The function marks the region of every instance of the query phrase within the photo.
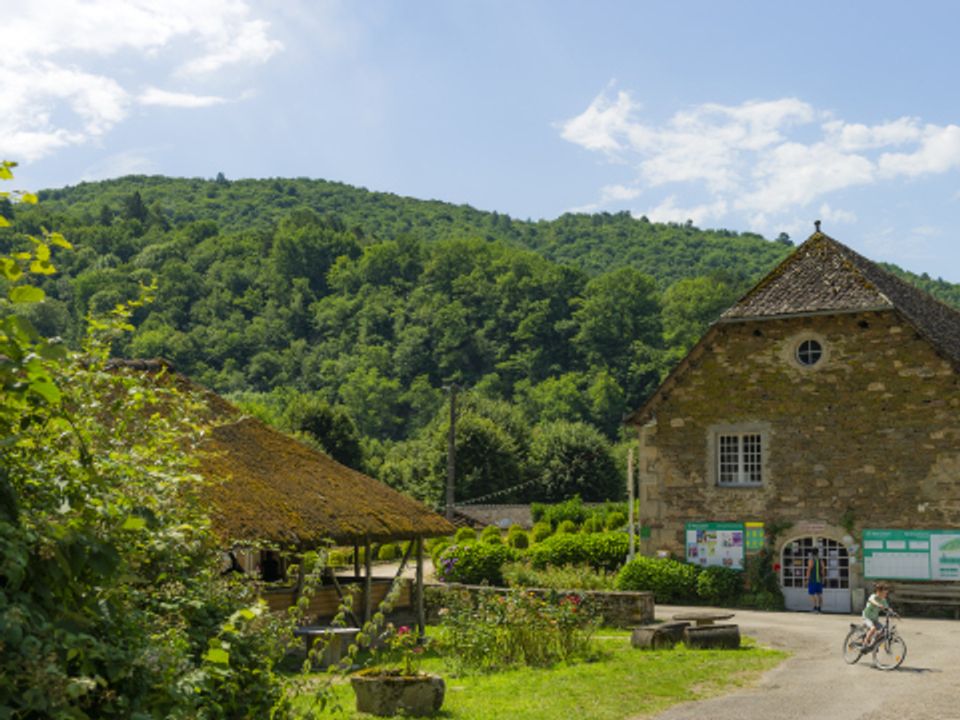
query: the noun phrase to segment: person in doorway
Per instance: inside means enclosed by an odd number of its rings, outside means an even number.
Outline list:
[[[808,594],[811,598],[813,603],[812,612],[822,612],[822,604],[823,580],[825,572],[824,563],[819,554],[819,549],[814,548],[812,552],[812,556],[809,560],[806,568],[805,583],[807,586]]]
[[[881,629],[880,616],[881,611],[892,613],[887,597],[890,591],[890,586],[882,582],[875,584],[874,593],[870,595],[862,613],[864,624],[868,626],[868,631],[864,639],[864,648],[870,647],[877,633]]]

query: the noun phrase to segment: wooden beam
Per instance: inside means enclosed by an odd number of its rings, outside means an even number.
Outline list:
[[[370,622],[372,615],[372,551],[369,535],[365,539],[365,547],[364,568],[365,572],[364,583],[364,623]]]
[[[360,554],[359,556],[360,548],[359,543],[355,541],[353,548],[354,552],[353,556],[354,564],[354,577],[359,579],[360,575]]]
[[[417,619],[418,634],[421,639],[425,636],[425,614],[424,591],[424,543],[422,537],[417,537],[416,542],[416,550],[417,554],[415,594],[415,603]]]

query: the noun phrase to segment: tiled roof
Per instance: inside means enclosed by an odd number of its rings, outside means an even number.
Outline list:
[[[897,312],[947,360],[960,370],[960,312],[940,302],[927,293],[907,283],[841,243],[818,231],[721,316],[685,358],[676,366],[644,405],[626,417],[625,422],[638,425],[647,421],[671,388],[685,372],[692,358],[704,353],[719,324],[753,320],[887,310]]]
[[[818,231],[720,317],[722,322],[811,314],[824,314],[878,310],[897,310],[932,344],[955,365],[960,365],[960,313],[890,273],[843,244]]]

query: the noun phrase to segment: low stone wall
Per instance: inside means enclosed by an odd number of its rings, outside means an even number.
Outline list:
[[[524,592],[532,592],[543,597],[555,593],[575,593],[589,599],[603,617],[604,624],[615,627],[626,628],[638,625],[652,623],[654,619],[654,595],[650,592],[574,590],[554,590],[542,588],[525,588]],[[439,618],[438,611],[446,605],[445,594],[452,590],[466,590],[473,593],[507,594],[515,589],[507,588],[449,583],[451,584],[429,584],[425,586],[425,605],[428,624],[438,623]]]

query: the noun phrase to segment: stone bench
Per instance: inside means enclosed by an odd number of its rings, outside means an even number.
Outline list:
[[[687,622],[671,622],[658,624],[644,625],[633,628],[631,636],[631,644],[634,648],[645,649],[670,649],[683,640],[683,631],[691,624]]]
[[[337,664],[343,657],[347,648],[353,642],[360,630],[356,627],[339,627],[312,625],[296,627],[293,634],[304,639],[306,652],[309,656],[314,643],[319,640],[325,643],[322,655],[319,658],[320,666],[325,667]]]
[[[728,624],[722,625],[714,624],[688,627],[683,630],[683,642],[688,648],[705,649],[735,649],[739,648],[741,639],[738,624]]]

